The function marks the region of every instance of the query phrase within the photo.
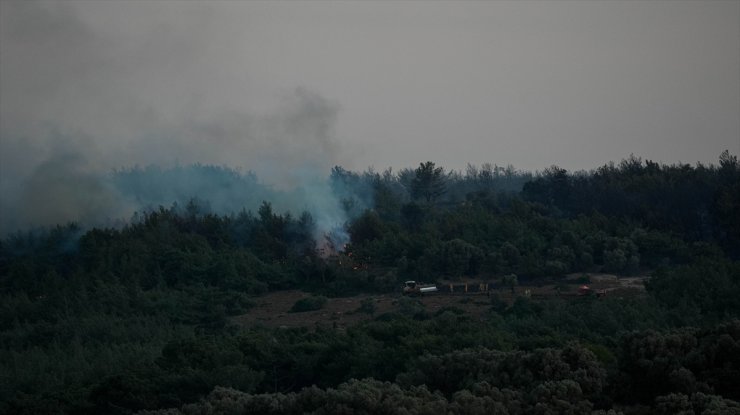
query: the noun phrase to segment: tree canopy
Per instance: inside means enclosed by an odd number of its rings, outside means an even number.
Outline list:
[[[124,225],[104,228],[70,224],[15,233],[0,239],[0,413],[134,414],[333,413],[669,414],[678,413],[730,414],[740,412],[737,382],[740,377],[740,168],[736,157],[725,151],[716,165],[664,165],[634,157],[587,172],[569,172],[555,165],[535,174],[489,165],[448,172],[429,161],[414,169],[356,172],[335,168],[327,180],[348,221],[339,228],[350,242],[336,252],[321,252],[317,229],[323,219],[312,212],[282,212],[270,200],[271,191],[254,192],[253,208],[224,213],[207,200],[197,199],[142,210]],[[290,316],[329,311],[328,298],[360,294],[395,296],[392,312],[379,312],[370,300],[354,311],[372,319],[349,327],[289,328],[239,324],[238,317],[260,306],[261,294],[288,289],[309,293]],[[456,307],[432,308],[420,299],[400,297],[399,285],[410,279],[429,282],[461,280],[491,282],[492,297],[460,297],[460,302],[478,302],[483,312],[474,315]],[[525,296],[525,289],[550,284],[565,292],[574,288],[567,277],[607,273],[616,278],[647,276],[646,290],[631,296]],[[156,196],[158,183],[170,183],[175,175],[198,171],[198,188],[206,188],[202,177],[239,189],[241,202],[256,181],[225,169],[204,166],[180,171],[136,170],[119,172],[117,178]],[[229,192],[215,188],[205,192],[223,202]]]

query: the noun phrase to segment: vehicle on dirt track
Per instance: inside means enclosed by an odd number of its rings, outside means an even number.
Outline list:
[[[436,285],[424,285],[416,282],[416,281],[411,280],[404,283],[403,291],[403,295],[416,296],[422,296],[426,293],[429,293],[438,291]]]
[[[477,282],[473,283],[462,283],[424,284],[411,280],[405,282],[402,291],[403,295],[416,296],[422,296],[425,294],[433,293],[448,294],[483,294],[490,295],[489,288],[489,283],[481,283]]]

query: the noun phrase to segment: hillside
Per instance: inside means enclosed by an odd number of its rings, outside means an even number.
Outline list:
[[[740,167],[735,157],[724,153],[718,166],[661,165],[633,158],[588,172],[570,173],[554,166],[538,174],[471,168],[465,173],[445,170],[430,162],[397,173],[353,172],[335,167],[326,184],[347,222],[330,227],[314,212],[280,212],[266,199],[256,209],[224,212],[202,200],[178,201],[170,206],[145,209],[117,228],[78,223],[14,233],[3,238],[0,247],[0,412],[17,414],[244,413],[665,413],[738,413],[740,366],[740,269],[739,255]],[[407,279],[439,284],[490,283],[490,293],[401,297],[401,286]],[[607,295],[577,295],[582,284]],[[236,177],[226,169],[206,169],[209,175]],[[158,175],[158,170],[145,170],[136,175]],[[156,187],[157,180],[141,180]]]

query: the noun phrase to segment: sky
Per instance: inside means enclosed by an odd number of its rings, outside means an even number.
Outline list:
[[[261,178],[284,186],[299,185],[308,172],[326,173],[336,164],[354,170],[413,167],[428,159],[453,170],[487,162],[536,171],[554,164],[570,170],[589,169],[634,155],[660,162],[716,163],[723,149],[740,155],[740,1],[398,1],[265,2],[253,1],[0,1],[0,189],[4,211],[23,203],[21,195],[30,184],[73,186],[93,174],[130,166],[209,163],[256,171]]]

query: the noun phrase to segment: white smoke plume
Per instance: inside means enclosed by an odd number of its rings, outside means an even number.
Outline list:
[[[197,197],[213,196],[216,200],[207,201],[216,212],[225,213],[243,208],[253,210],[269,196],[276,210],[311,211],[322,233],[340,227],[348,220],[326,181],[331,167],[342,163],[341,150],[334,130],[340,105],[305,88],[288,88],[267,93],[249,82],[247,74],[242,79],[219,67],[228,63],[209,61],[213,49],[221,45],[204,41],[202,36],[218,24],[205,7],[197,4],[185,7],[175,28],[157,20],[157,6],[151,4],[153,19],[128,24],[141,24],[141,32],[117,37],[115,24],[104,24],[114,14],[103,5],[101,16],[92,16],[87,3],[2,1],[0,9],[0,233],[4,234],[31,226],[42,226],[74,221],[89,225],[106,225],[129,218],[134,212],[153,204],[169,204]],[[161,189],[178,189],[147,198],[114,173],[137,167],[171,172],[195,163],[235,168],[247,177],[253,171],[260,182],[252,187],[253,194],[243,194],[245,187],[215,189],[220,183],[207,183],[202,175],[163,175],[180,183],[161,183]]]

